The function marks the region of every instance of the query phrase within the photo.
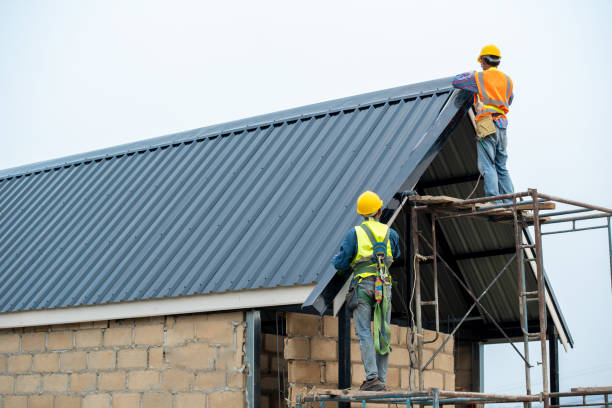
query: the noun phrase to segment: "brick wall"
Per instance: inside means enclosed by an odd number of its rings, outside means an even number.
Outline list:
[[[298,394],[303,394],[314,387],[319,388],[338,388],[338,366],[337,345],[338,333],[337,318],[328,316],[320,317],[312,315],[288,313],[286,324],[287,336],[285,340],[284,355],[287,361],[289,390],[289,399],[293,402]],[[389,359],[389,366],[387,374],[387,388],[409,390],[410,360],[408,344],[410,340],[409,328],[391,325],[391,342],[393,351]],[[424,374],[425,387],[433,387],[449,390],[455,390],[455,383],[453,349],[453,339],[451,338]],[[357,389],[365,378],[358,341],[353,326],[351,326],[351,366],[352,388]],[[443,333],[435,343],[425,344],[424,349],[424,360],[428,360],[447,337]],[[424,340],[434,339],[435,332],[425,331]],[[413,371],[415,382],[418,386],[417,374]]]
[[[246,372],[244,364],[245,320],[242,312],[148,318],[5,330],[0,330],[0,408],[73,408],[241,407],[246,406],[245,397]]]

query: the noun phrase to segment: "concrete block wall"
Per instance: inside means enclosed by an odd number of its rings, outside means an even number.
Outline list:
[[[289,387],[288,393],[290,401],[295,401],[297,395],[306,393],[313,388],[338,388],[338,364],[337,347],[338,333],[337,318],[329,316],[320,317],[306,314],[288,313],[286,319],[287,335],[285,339],[284,356],[287,361],[287,372]],[[410,357],[409,353],[410,329],[392,324],[391,331],[391,342],[393,351],[390,357],[386,383],[389,389],[406,390],[410,389]],[[448,390],[455,390],[454,360],[453,353],[454,342],[451,338],[424,374],[425,387],[433,387]],[[351,366],[352,388],[357,389],[365,379],[365,375],[358,342],[353,325],[351,325]],[[447,336],[442,333],[435,342],[424,345],[424,358],[426,362],[440,346]],[[424,340],[433,340],[435,332],[425,330]],[[414,381],[418,385],[417,373],[413,370]]]
[[[244,367],[245,317],[243,312],[234,312],[94,322],[76,324],[0,330],[0,408],[76,408],[245,407],[246,371]]]

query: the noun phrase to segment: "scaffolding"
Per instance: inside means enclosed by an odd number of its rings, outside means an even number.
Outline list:
[[[541,403],[552,408],[587,407],[599,407],[608,408],[612,407],[612,387],[603,387],[599,388],[591,388],[573,389],[569,392],[533,395],[510,395],[469,392],[445,391],[434,388],[424,391],[410,391],[406,392],[388,391],[377,392],[341,390],[317,390],[314,394],[306,396],[297,396],[297,407],[301,408],[318,406],[324,408],[326,402],[345,403],[360,403],[365,408],[367,403],[376,404],[402,404],[403,407],[410,408],[415,405],[437,408],[446,405],[462,405],[510,403],[515,402],[527,404],[534,403]],[[551,404],[552,400],[569,399],[563,403]],[[594,397],[598,397],[603,401],[594,401]]]
[[[547,325],[546,292],[544,281],[542,246],[542,235],[607,228],[611,279],[612,285],[612,244],[611,209],[543,194],[534,189],[524,192],[465,200],[448,197],[414,196],[405,197],[394,216],[400,211],[406,199],[411,202],[412,260],[414,275],[413,281],[416,322],[416,363],[418,375],[418,390],[411,389],[407,392],[355,392],[343,395],[340,391],[316,394],[298,398],[298,406],[305,402],[319,402],[322,408],[326,401],[362,401],[365,408],[366,401],[384,403],[401,403],[410,408],[411,404],[439,406],[449,404],[472,404],[514,402],[522,402],[526,408],[533,402],[540,402],[547,408],[578,406],[592,406],[586,400],[586,395],[603,395],[605,400],[604,406],[609,407],[608,395],[612,393],[612,388],[574,390],[570,393],[550,392],[546,346]],[[524,362],[526,395],[514,396],[424,389],[424,371],[466,320],[476,306],[489,319]],[[513,225],[515,249],[514,253],[481,294],[476,296],[438,252],[436,238],[436,225],[442,220],[475,217],[495,222],[502,222]],[[440,328],[438,288],[438,265],[440,261],[474,302],[451,332],[428,360],[423,362],[423,345],[428,342],[423,339],[423,306],[434,306],[436,340]],[[517,267],[517,291],[523,346],[523,354],[501,326],[482,304],[481,300],[509,268],[515,259]],[[540,394],[532,395],[530,372],[532,366],[529,352],[528,341],[540,341],[543,388]],[[421,279],[419,267],[420,262],[431,262],[433,269],[434,300],[423,301],[421,295]],[[535,332],[528,331],[527,302],[538,302],[539,331]],[[418,215],[423,213],[430,214],[431,230],[431,243],[418,228]],[[537,285],[537,291],[526,291],[525,267],[527,263],[534,269]],[[562,230],[543,232],[542,225],[570,223],[572,227]],[[558,400],[563,397],[583,397],[581,405],[561,405]],[[605,220],[607,224],[591,226],[578,226],[578,222],[597,219]],[[569,210],[543,213],[543,211],[556,209],[555,203],[560,203],[573,207]],[[533,227],[534,235],[532,240],[527,232],[528,227]],[[425,250],[419,249],[422,241],[425,245]]]

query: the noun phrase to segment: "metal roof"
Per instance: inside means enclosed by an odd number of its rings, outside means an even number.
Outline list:
[[[449,130],[465,108],[468,98],[451,90],[448,78],[336,100],[172,135],[159,138],[0,172],[0,312],[23,311],[253,289],[310,284],[334,273],[329,262],[348,227],[359,221],[353,209],[356,198],[364,189],[373,189],[388,203],[401,185],[414,184],[445,142]]]

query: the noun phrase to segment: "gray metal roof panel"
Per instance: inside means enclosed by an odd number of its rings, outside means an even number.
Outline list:
[[[386,202],[428,154],[439,136],[439,114],[451,95],[450,79],[442,79],[318,104],[173,135],[0,172],[0,312],[66,307],[269,287],[316,283],[331,267],[329,263],[346,229],[359,220],[352,208],[358,194],[366,188],[377,190]],[[449,106],[452,115],[459,107]]]

